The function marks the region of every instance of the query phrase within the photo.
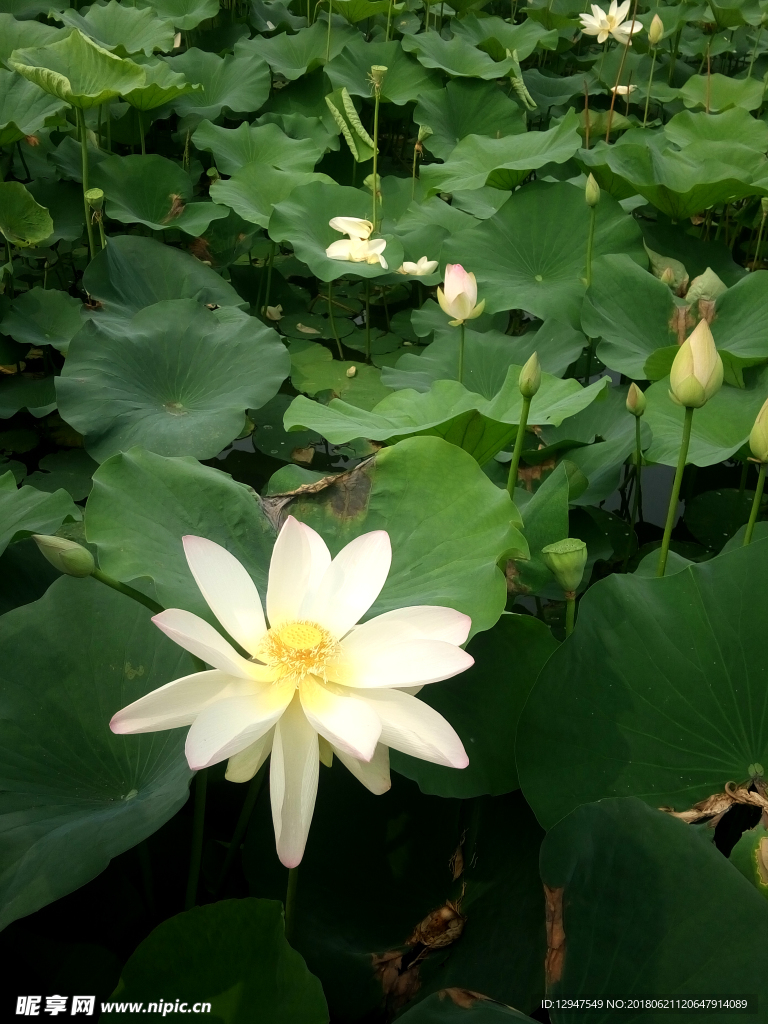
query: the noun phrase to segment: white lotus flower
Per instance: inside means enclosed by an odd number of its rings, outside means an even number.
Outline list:
[[[363,239],[352,238],[335,241],[326,248],[326,256],[331,259],[344,260],[354,262],[365,262],[369,264],[379,263],[384,270],[388,269],[388,264],[382,254],[386,246],[386,239]]]
[[[335,230],[352,238],[364,240],[369,238],[373,230],[374,226],[372,222],[364,219],[353,217],[336,217],[329,220],[329,225]]]
[[[416,276],[426,276],[433,273],[438,267],[438,261],[434,260],[429,260],[425,255],[416,262],[404,262],[398,270],[397,273],[405,275]]]
[[[624,45],[631,43],[631,35],[642,30],[642,25],[638,20],[628,23],[624,22],[630,10],[630,0],[626,0],[618,7],[616,0],[612,0],[608,12],[604,12],[597,4],[591,4],[592,14],[581,13],[579,16],[584,34],[596,36],[598,43],[604,43],[610,35],[618,42]]]
[[[314,807],[321,759],[328,764],[333,754],[372,792],[379,795],[390,787],[388,747],[428,761],[461,769],[469,762],[457,733],[438,713],[413,695],[413,689],[462,673],[474,662],[460,646],[467,638],[471,619],[452,608],[417,606],[389,611],[357,626],[383,588],[392,561],[388,533],[379,530],[354,539],[333,559],[319,534],[290,516],[278,536],[272,555],[266,599],[267,625],[259,595],[245,568],[231,553],[210,540],[192,536],[182,538],[187,561],[203,596],[222,627],[250,657],[243,657],[215,628],[191,612],[170,608],[152,619],[173,641],[214,667],[168,683],[118,712],[109,724],[114,733],[144,733],[189,726],[185,750],[191,768],[200,769],[228,759],[226,778],[240,783],[250,780],[271,752],[270,789],[278,855],[285,866],[294,867],[302,858]]]
[[[611,92],[616,95],[621,96],[626,96],[636,91],[637,85],[631,84],[627,86],[622,85],[611,87]]]
[[[477,304],[477,285],[475,275],[465,271],[461,265],[454,265],[448,264],[445,269],[444,288],[437,288],[437,296],[438,302],[443,311],[453,318],[449,323],[453,326],[458,326],[468,319],[478,318],[484,310],[485,300]]]

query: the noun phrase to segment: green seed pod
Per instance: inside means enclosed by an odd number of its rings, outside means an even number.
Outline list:
[[[574,538],[567,538],[546,546],[542,550],[542,555],[545,563],[555,577],[558,583],[566,594],[574,594],[581,582],[587,559],[587,547],[584,541]]]
[[[525,398],[531,399],[538,392],[541,382],[541,369],[537,354],[534,352],[523,367],[519,376],[519,388],[521,395]]]
[[[104,200],[104,191],[98,188],[93,188],[88,190],[84,193],[84,197],[90,208],[96,211],[100,211],[102,209]]]
[[[51,564],[61,572],[67,575],[80,578],[90,576],[95,568],[95,562],[93,556],[89,550],[76,542],[62,537],[42,535],[33,535],[33,539],[44,556]]]

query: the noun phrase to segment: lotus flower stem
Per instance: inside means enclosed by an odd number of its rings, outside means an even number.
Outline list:
[[[141,155],[146,157],[145,129],[144,129],[141,111],[137,111],[141,148]]]
[[[17,142],[17,151],[26,176],[27,181],[31,180],[31,176],[26,162],[20,142]]]
[[[328,0],[328,24],[326,48],[326,63],[330,62],[331,39],[332,17],[332,0]]]
[[[761,259],[761,255],[763,236],[766,219],[768,215],[768,210],[765,205],[763,205],[755,253],[753,260],[752,267],[753,272],[758,267]]]
[[[393,0],[389,0],[387,19],[387,23],[385,41],[388,42],[390,38],[390,32],[391,20],[393,5]]]
[[[671,57],[668,78],[668,84],[671,86],[677,59],[680,40],[681,39],[682,27],[681,27],[676,34],[671,49]]]
[[[371,340],[370,317],[370,282],[366,280],[365,303],[366,344],[366,362],[370,363],[371,359]]]
[[[458,382],[463,385],[464,365],[465,339],[465,324],[463,321],[460,326],[459,356],[458,367]]]
[[[89,190],[88,171],[87,133],[83,111],[79,108],[75,108],[76,117],[80,135],[82,162],[82,185],[84,200],[83,198],[90,257],[91,261],[95,255],[95,248],[90,206],[85,198],[85,193]]]
[[[329,317],[333,333],[337,345],[340,361],[344,359],[342,347],[335,323],[335,320],[333,308],[333,281],[328,281],[328,307]]]
[[[272,242],[268,264],[266,287],[266,296],[262,310],[266,310],[270,303],[271,283],[275,252],[276,247],[274,242]]]
[[[566,620],[565,627],[566,639],[572,634],[574,628],[576,603],[575,592],[571,591],[572,592],[566,592]]]
[[[632,32],[630,32],[626,41],[612,95],[610,107],[608,115],[605,142],[609,143],[611,129],[615,103],[626,58],[631,41]],[[634,0],[630,23],[630,27],[634,27],[638,0]]]
[[[372,194],[372,216],[371,220],[375,230],[378,228],[377,217],[377,204],[378,182],[377,168],[378,146],[378,132],[379,116],[380,94],[380,87],[375,88],[374,101],[373,153]]]
[[[293,936],[295,924],[295,918],[296,900],[298,877],[298,867],[289,868],[285,902],[285,938],[290,943]]]
[[[263,785],[267,769],[265,763],[259,770],[249,784],[244,803],[229,845],[225,860],[214,887],[213,896],[217,895],[224,883],[241,846],[251,815]]]
[[[207,782],[207,769],[202,769],[197,772],[195,780],[195,789],[193,827],[190,861],[185,900],[185,910],[190,910],[196,905],[203,846]]]
[[[642,441],[641,437],[640,416],[635,419],[636,435],[635,461],[634,472],[634,488],[632,509],[626,551],[623,563],[622,570],[626,572],[632,546],[632,539],[636,525],[641,496],[642,470]]]
[[[163,607],[145,595],[131,587],[111,577],[104,573],[99,569],[94,569],[91,576],[116,591],[131,598],[150,610],[153,614],[157,614],[163,611]]]
[[[15,294],[13,272],[13,267],[11,245],[6,237],[5,243],[6,247],[6,252],[7,264],[9,268],[9,273],[8,290],[10,298],[14,298]]]
[[[512,459],[510,465],[507,483],[507,490],[510,496],[513,497],[517,481],[518,471],[522,449],[532,398],[523,397],[520,419],[514,445]]]
[[[107,151],[111,154],[112,150],[111,137],[111,111],[109,102],[106,103],[106,121]]]
[[[657,47],[654,47],[653,51],[651,68],[649,77],[643,122],[643,127],[646,127],[649,109],[651,89],[657,56]]]
[[[596,223],[596,204],[590,207],[590,219],[588,233],[586,253],[586,285],[588,289],[591,286],[592,280],[592,267],[595,229]]]
[[[749,545],[751,541],[763,494],[764,488],[767,464],[764,462],[760,464],[759,474],[749,519],[745,533],[743,542],[743,546]]]
[[[684,424],[678,463],[674,479],[656,574],[657,577],[664,577],[670,544],[672,528],[675,522],[682,478],[686,463],[690,439],[694,408],[686,405]]]
[[[754,47],[752,53],[748,69],[747,78],[751,78],[753,66],[756,58],[757,48],[759,44],[761,34],[763,29],[763,25],[761,24],[758,31]]]

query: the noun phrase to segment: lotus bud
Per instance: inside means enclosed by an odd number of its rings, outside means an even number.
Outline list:
[[[749,437],[749,445],[753,455],[756,460],[761,463],[768,463],[768,400],[765,401],[758,414]]]
[[[627,411],[638,418],[642,416],[646,410],[647,400],[642,390],[633,382],[630,386],[626,401],[626,405]]]
[[[664,26],[662,21],[658,14],[655,14],[651,22],[648,32],[648,36],[649,42],[652,47],[656,47],[662,39],[664,32]]]
[[[85,192],[84,197],[90,208],[95,211],[99,211],[102,209],[104,200],[104,191],[98,188],[92,188]]]
[[[722,360],[716,348],[712,334],[706,321],[701,320],[690,336],[680,348],[673,362],[670,377],[670,395],[677,404],[690,408],[700,408],[721,388],[724,373]]]
[[[534,352],[523,367],[519,376],[519,390],[524,399],[532,399],[539,389],[541,382],[541,369],[537,354],[538,353]]]
[[[595,207],[598,203],[600,199],[601,190],[594,176],[590,173],[588,177],[585,189],[585,198],[588,206]]]
[[[44,556],[54,567],[64,574],[75,577],[83,578],[91,575],[96,567],[93,556],[89,550],[76,542],[62,537],[41,535],[33,535],[33,539]]]
[[[380,92],[382,87],[384,78],[388,69],[386,66],[371,65],[370,79],[376,92]]]
[[[545,563],[553,574],[566,595],[574,595],[582,580],[583,574],[587,559],[587,546],[584,541],[574,538],[567,538],[542,548],[542,555]]]

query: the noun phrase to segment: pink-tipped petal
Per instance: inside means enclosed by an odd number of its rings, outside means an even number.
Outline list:
[[[457,295],[466,290],[467,273],[461,265],[457,264],[448,264],[445,269],[444,284],[445,299],[449,306],[452,306]]]
[[[168,609],[152,617],[152,621],[177,644],[215,668],[230,675],[246,679],[265,679],[270,674],[262,668],[246,660],[219,634],[215,628],[194,614],[181,609]]]
[[[312,676],[307,676],[300,684],[300,697],[303,710],[311,726],[335,748],[344,751],[352,757],[364,761],[369,761],[373,755],[381,732],[381,725],[373,709],[363,702],[345,694],[342,688],[333,688],[315,680]]]
[[[315,805],[319,772],[319,753],[318,736],[307,720],[302,710],[298,694],[294,698],[275,729],[270,768],[270,796],[278,857],[283,865],[289,868],[296,867],[302,859]]]
[[[351,688],[358,689],[386,687],[408,687],[441,681],[464,672],[474,663],[474,658],[460,647],[443,641],[427,640],[408,640],[395,644],[356,648],[351,654],[345,641],[342,646],[347,657],[347,663],[340,672],[339,681]]]
[[[345,767],[374,795],[381,795],[389,790],[391,786],[389,755],[389,748],[379,742],[370,761],[362,761],[354,758],[338,748],[334,748],[334,752]]]
[[[190,725],[203,709],[219,699],[253,692],[257,684],[216,670],[212,670],[186,676],[172,681],[153,691],[117,712],[110,721],[110,729],[117,734],[134,734],[159,731]]]
[[[365,692],[365,700],[371,704],[378,715],[382,724],[381,743],[420,759],[454,768],[465,768],[469,762],[462,743],[452,726],[437,712],[428,705],[414,697],[397,690],[373,690]]]
[[[185,751],[190,767],[196,770],[218,763],[241,751],[267,733],[276,723],[287,707],[294,693],[294,688],[286,684],[276,684],[262,688],[258,695],[238,696],[216,701],[201,712],[192,725],[187,736]]]
[[[386,580],[391,564],[391,546],[388,534],[380,530],[360,536],[345,546],[333,560],[323,577],[314,600],[308,610],[307,617],[325,627],[334,637],[341,638],[362,618],[380,594]]]

